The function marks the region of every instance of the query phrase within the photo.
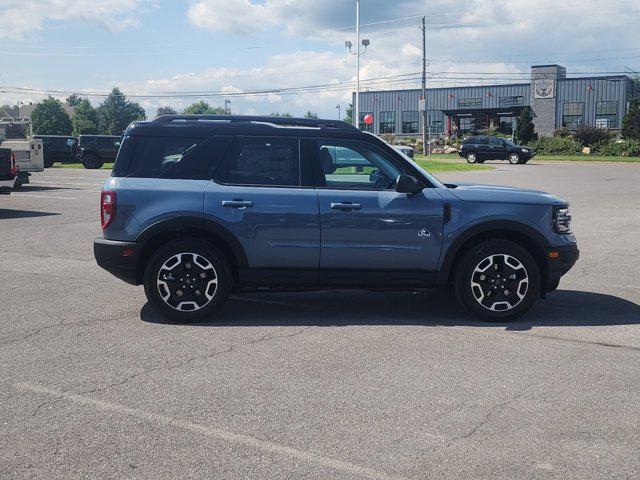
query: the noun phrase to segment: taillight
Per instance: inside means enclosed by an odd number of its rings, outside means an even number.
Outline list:
[[[17,175],[18,169],[16,164],[15,155],[12,151],[11,156],[11,161],[10,174],[13,176]]]
[[[101,193],[101,221],[102,229],[105,230],[115,217],[116,211],[116,192],[108,190],[103,190]]]

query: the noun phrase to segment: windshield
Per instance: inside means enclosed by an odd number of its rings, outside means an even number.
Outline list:
[[[363,132],[373,136],[387,145],[392,148],[400,155],[425,177],[428,181],[432,183],[434,187],[439,188],[446,188],[444,184],[422,167],[416,162],[411,158],[404,153],[387,142],[383,139],[369,132]]]

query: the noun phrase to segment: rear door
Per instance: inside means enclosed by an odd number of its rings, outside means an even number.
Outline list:
[[[214,180],[206,190],[204,208],[205,221],[209,220],[226,228],[240,243],[247,257],[248,268],[240,272],[242,284],[297,285],[316,284],[320,257],[320,234],[318,200],[312,184],[303,179],[304,162],[299,139],[290,137],[264,136],[236,136],[233,141],[223,161],[214,174]]]
[[[431,285],[440,255],[443,223],[443,200],[435,189],[427,188],[414,196],[395,192],[395,185],[398,175],[405,172],[402,162],[368,142],[333,139],[317,139],[312,141],[316,164],[317,188],[320,211],[321,236],[320,277],[322,282],[329,285],[374,286]]]

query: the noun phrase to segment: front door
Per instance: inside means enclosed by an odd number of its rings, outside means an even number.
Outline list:
[[[494,137],[490,137],[490,145],[491,159],[502,160],[506,159],[507,149],[504,141],[500,138]]]
[[[240,243],[247,258],[247,268],[240,269],[241,285],[291,285],[299,287],[317,284],[320,250],[320,234],[317,196],[313,188],[303,188],[301,184],[301,169],[299,140],[291,138],[265,137],[236,137],[220,167],[216,171],[214,180],[207,189],[204,201],[204,218],[226,228]]]
[[[423,285],[427,286],[433,283],[434,275],[440,255],[443,223],[443,200],[435,189],[427,188],[414,196],[395,192],[395,181],[400,173],[405,173],[402,162],[368,143],[340,140],[317,139],[313,141],[320,176],[317,186],[320,214],[321,235],[320,280],[329,285],[393,287]]]

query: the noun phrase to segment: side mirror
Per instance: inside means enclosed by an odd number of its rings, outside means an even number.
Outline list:
[[[410,175],[405,174],[401,174],[397,177],[396,184],[396,192],[400,193],[404,193],[410,195],[416,194],[422,191],[423,189],[418,180],[414,177]]]

